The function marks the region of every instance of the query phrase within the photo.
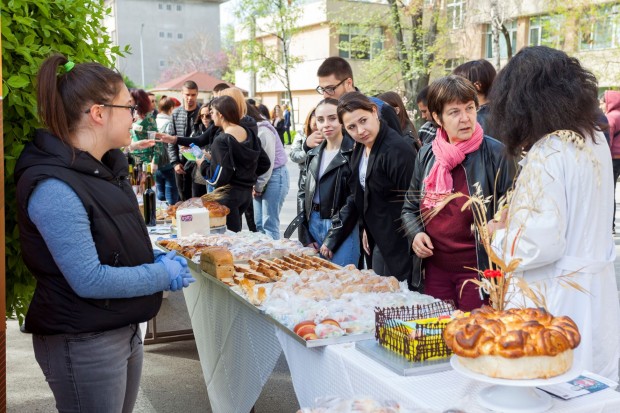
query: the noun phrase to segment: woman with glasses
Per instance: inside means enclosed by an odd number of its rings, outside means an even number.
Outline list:
[[[153,251],[144,221],[138,211],[138,203],[129,183],[127,158],[119,149],[130,144],[129,131],[133,122],[131,96],[119,74],[97,63],[74,64],[61,55],[53,55],[42,63],[37,79],[39,116],[46,129],[37,130],[33,140],[26,145],[15,167],[18,218],[22,258],[37,282],[25,322],[25,329],[32,333],[34,354],[54,395],[57,411],[110,412],[131,412],[135,403],[139,388],[143,356],[139,323],[149,321],[160,309],[163,290],[177,290],[187,286],[192,280],[184,258]]]
[[[380,275],[396,277],[400,281],[409,281],[411,272],[411,261],[408,257],[408,247],[407,240],[401,230],[400,217],[405,192],[411,179],[415,154],[413,147],[404,140],[400,134],[388,127],[387,123],[379,118],[377,106],[360,92],[351,92],[342,96],[338,102],[337,116],[347,134],[357,142],[351,156],[352,176],[350,180],[352,187],[346,206],[341,211],[341,215],[357,214],[362,228],[362,245],[365,251],[371,258],[373,270]]]
[[[505,153],[505,145],[486,135],[476,119],[478,102],[476,89],[470,81],[460,76],[453,75],[436,80],[430,85],[427,99],[428,109],[439,128],[431,146],[427,144],[422,147],[415,162],[415,171],[408,190],[402,212],[402,222],[409,240],[408,244],[414,260],[412,285],[419,288],[423,285],[426,294],[445,300],[452,300],[458,308],[467,311],[480,307],[485,301],[476,285],[466,280],[477,279],[478,274],[474,269],[486,270],[489,264],[488,257],[476,234],[472,229],[474,222],[474,212],[469,208],[461,210],[468,200],[465,196],[446,200],[449,195],[456,193],[472,196],[479,195],[489,200],[486,221],[492,220],[500,200],[511,187],[515,173],[515,164]]]

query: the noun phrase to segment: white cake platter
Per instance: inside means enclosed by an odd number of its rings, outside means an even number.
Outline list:
[[[451,367],[460,374],[469,378],[494,385],[481,390],[478,395],[478,401],[481,406],[496,412],[513,413],[540,413],[549,410],[552,406],[552,400],[550,395],[535,388],[539,386],[551,385],[569,381],[579,376],[583,369],[575,363],[569,371],[561,375],[546,379],[528,379],[518,380],[495,378],[473,372],[462,365],[459,361],[457,356],[453,355],[450,360]]]

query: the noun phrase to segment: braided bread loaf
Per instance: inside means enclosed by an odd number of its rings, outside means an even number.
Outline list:
[[[471,316],[455,319],[447,325],[443,335],[447,345],[458,357],[461,364],[473,371],[493,377],[516,379],[547,378],[561,374],[569,370],[572,365],[572,350],[578,346],[581,338],[576,324],[568,317],[554,317],[541,308],[514,309],[498,312],[487,306],[472,311]]]

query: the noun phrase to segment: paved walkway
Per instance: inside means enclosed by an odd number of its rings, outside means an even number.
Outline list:
[[[180,342],[145,346],[144,366],[141,387],[135,410],[139,413],[190,412],[211,412],[209,401],[194,341]],[[55,412],[53,396],[34,358],[30,335],[20,333],[17,320],[7,320],[7,412]],[[256,413],[285,413],[294,412],[299,408],[285,359],[281,357],[256,404]],[[189,318],[182,293],[172,293],[164,302],[158,318],[158,329],[162,330],[189,327]],[[296,215],[296,201],[298,170],[297,166],[289,163],[291,188],[287,197],[281,216],[281,232]],[[620,286],[620,257],[616,262],[616,275]],[[616,245],[620,244],[620,238],[616,237]]]

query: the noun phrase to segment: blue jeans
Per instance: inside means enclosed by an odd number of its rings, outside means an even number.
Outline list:
[[[353,264],[357,266],[360,254],[360,243],[359,230],[356,225],[354,229],[347,237],[336,251],[332,251],[333,255],[331,262],[343,266],[350,264]],[[320,219],[320,212],[314,211],[310,215],[309,230],[310,234],[319,245],[320,247],[322,245],[332,224],[331,219]]]
[[[280,213],[290,185],[288,169],[285,165],[276,169],[274,169],[261,197],[253,198],[254,218],[257,231],[268,235],[275,240],[280,239]]]
[[[158,169],[155,174],[155,180],[157,199],[161,201],[166,201],[170,205],[176,204],[179,200],[179,196],[175,176],[174,168],[167,169],[165,167],[162,169]]]
[[[107,331],[77,334],[33,335],[33,344],[35,357],[54,395],[57,410],[62,413],[67,412],[90,412],[99,413],[116,412],[131,413],[138,395],[143,359],[143,349],[138,324]]]

